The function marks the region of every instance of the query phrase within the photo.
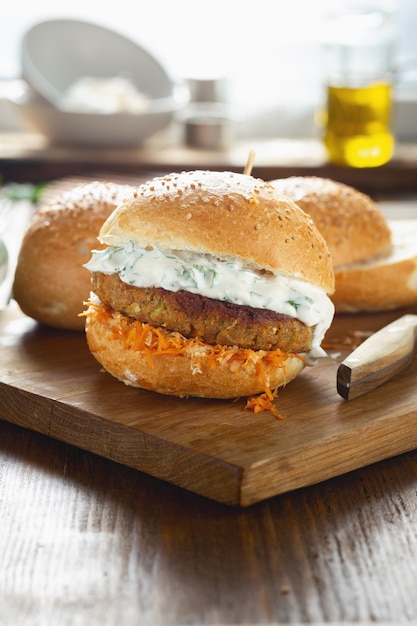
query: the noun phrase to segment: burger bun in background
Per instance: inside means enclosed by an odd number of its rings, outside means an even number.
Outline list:
[[[308,213],[327,242],[333,261],[335,277],[335,291],[332,297],[337,312],[372,312],[396,309],[412,305],[417,302],[417,220],[390,220],[385,217],[378,204],[367,195],[345,184],[325,178],[310,176],[295,176],[271,181],[277,190],[293,200],[301,208]]]
[[[129,185],[97,181],[76,185],[48,200],[34,213],[23,238],[15,272],[13,288],[13,296],[24,313],[41,323],[53,327],[71,330],[83,330],[85,325],[85,319],[79,316],[84,307],[83,302],[88,299],[91,287],[91,275],[83,266],[89,258],[91,249],[98,246],[97,236],[103,223],[124,197],[132,192],[134,188]]]
[[[337,285],[336,293],[332,296],[337,311],[350,313],[363,312],[375,312],[403,308],[415,305],[417,301],[417,220],[399,219],[397,220],[387,220],[392,233],[392,249],[390,254],[385,257],[364,262],[340,267],[335,270],[335,278]]]

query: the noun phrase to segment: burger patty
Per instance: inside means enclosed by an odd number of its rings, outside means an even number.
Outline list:
[[[270,351],[278,348],[285,352],[304,352],[310,350],[313,330],[297,319],[265,309],[260,309],[216,300],[184,291],[173,292],[160,288],[140,288],[124,283],[117,274],[110,275],[94,272],[92,276],[92,289],[104,304],[142,322],[166,328],[170,331],[176,331],[189,338],[197,337],[204,342],[213,345],[217,344],[238,346],[244,348]]]

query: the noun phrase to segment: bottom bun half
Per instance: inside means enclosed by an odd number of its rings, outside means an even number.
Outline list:
[[[178,333],[174,333],[136,321],[97,303],[91,303],[85,313],[87,342],[91,353],[107,372],[127,385],[169,395],[184,397],[191,396],[224,399],[246,397],[266,392],[270,396],[271,391],[286,385],[303,369],[305,362],[301,355],[290,354],[279,351],[257,351],[226,346],[212,346],[195,339],[187,339]]]
[[[336,289],[332,297],[337,312],[355,313],[360,312],[374,312],[401,308],[417,304],[417,220],[388,220],[392,233],[392,250],[391,254],[378,260],[355,264],[335,269],[335,279]]]

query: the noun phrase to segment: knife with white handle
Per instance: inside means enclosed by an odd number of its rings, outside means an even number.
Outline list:
[[[356,398],[381,385],[407,366],[412,360],[415,353],[417,337],[417,315],[407,314],[394,321],[373,334],[354,350],[339,366],[337,373],[337,391],[343,398],[347,400]]]

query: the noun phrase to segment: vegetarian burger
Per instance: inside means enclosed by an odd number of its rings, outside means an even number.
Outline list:
[[[108,372],[126,384],[170,395],[230,398],[271,392],[294,378],[303,367],[325,354],[320,345],[333,317],[334,307],[328,295],[335,288],[332,262],[327,245],[309,216],[290,200],[278,193],[272,185],[248,175],[229,172],[192,171],[156,178],[142,185],[119,205],[102,226],[98,240],[107,247],[93,252],[86,266],[92,273],[91,301],[86,311],[86,334],[90,351]]]

